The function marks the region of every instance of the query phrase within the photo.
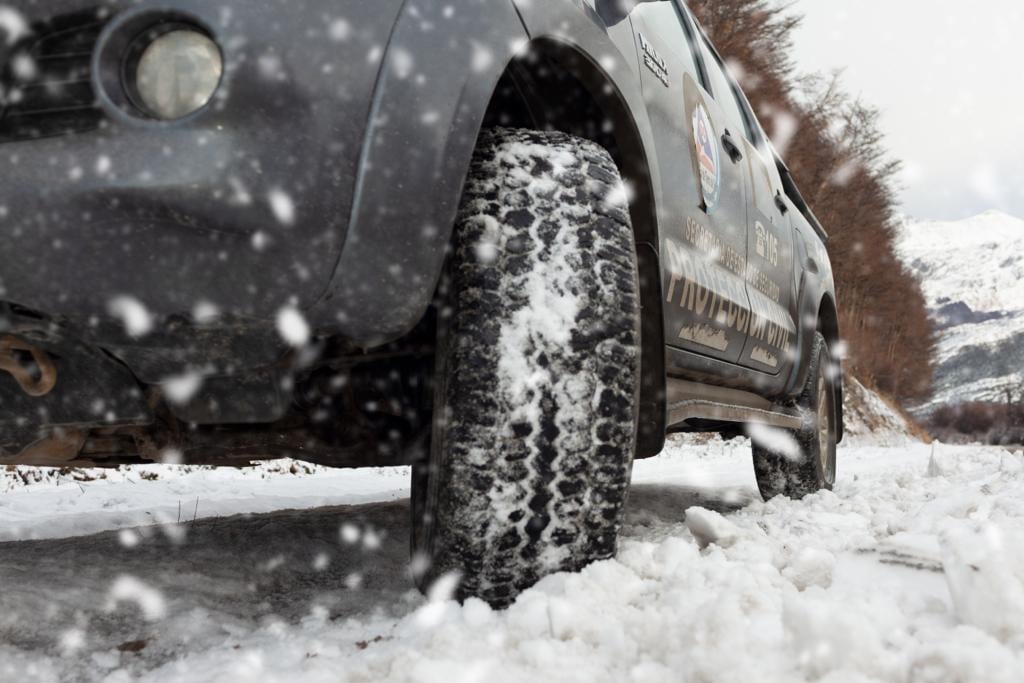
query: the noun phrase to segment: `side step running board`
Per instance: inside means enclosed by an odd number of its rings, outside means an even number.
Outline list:
[[[668,426],[675,426],[690,420],[702,420],[737,423],[756,423],[784,429],[795,430],[803,426],[803,418],[790,409],[784,409],[757,395],[737,390],[700,384],[670,377],[667,384],[668,394]]]

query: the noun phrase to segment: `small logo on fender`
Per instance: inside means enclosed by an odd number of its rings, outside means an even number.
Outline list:
[[[706,108],[703,104],[698,104],[694,112],[692,121],[694,141],[697,154],[703,198],[708,212],[717,206],[720,195],[720,160],[715,131]]]
[[[643,33],[638,33],[639,41],[645,65],[662,83],[666,88],[670,87],[670,81],[667,63],[664,59],[650,43],[646,38]]]

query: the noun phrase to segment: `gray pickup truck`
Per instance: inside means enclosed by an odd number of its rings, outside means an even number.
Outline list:
[[[307,0],[298,4],[280,0],[12,0],[0,11],[0,465],[93,466],[169,461],[234,466],[286,456],[338,467],[412,465],[412,567],[421,587],[452,571],[461,576],[459,593],[502,605],[543,576],[614,555],[634,459],[657,456],[670,432],[752,434],[753,463],[762,495],[799,497],[832,485],[842,425],[836,299],[824,232],[706,34],[681,0]]]

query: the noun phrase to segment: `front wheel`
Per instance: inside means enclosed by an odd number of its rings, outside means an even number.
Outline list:
[[[413,568],[422,589],[448,573],[459,575],[459,598],[475,596],[501,607],[548,573],[573,570],[613,555],[628,487],[636,435],[639,376],[640,309],[634,241],[619,173],[608,153],[596,144],[561,133],[495,129],[482,133],[467,182],[455,231],[447,293],[440,307],[432,442],[429,462],[416,466],[413,481]]]
[[[829,349],[824,336],[817,332],[814,339],[811,362],[805,387],[796,403],[804,417],[804,428],[787,432],[781,438],[760,438],[757,430],[751,430],[755,471],[759,491],[766,501],[781,494],[797,500],[822,489],[832,490],[836,475],[837,412],[834,370],[829,362]]]

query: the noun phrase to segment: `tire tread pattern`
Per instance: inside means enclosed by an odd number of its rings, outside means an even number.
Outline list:
[[[431,476],[438,476],[430,579],[454,570],[461,574],[460,596],[477,596],[497,606],[509,604],[519,592],[551,572],[578,570],[589,562],[613,556],[631,471],[635,440],[639,362],[640,307],[635,250],[622,180],[608,152],[594,143],[562,133],[499,129],[483,131],[468,177],[454,235],[453,299],[447,360],[447,434]]]

